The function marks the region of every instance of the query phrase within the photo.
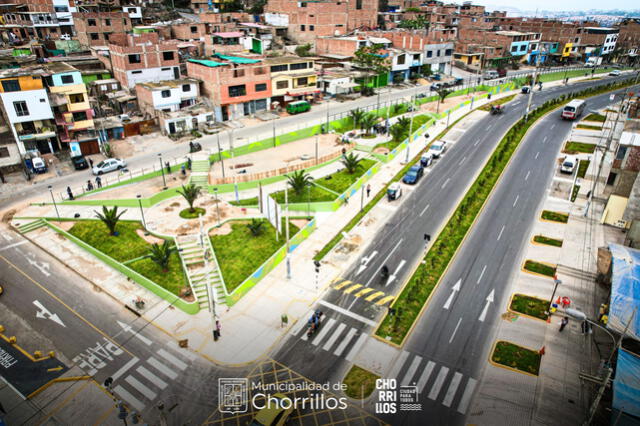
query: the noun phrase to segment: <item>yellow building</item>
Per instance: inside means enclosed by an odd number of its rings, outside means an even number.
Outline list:
[[[272,94],[272,103],[277,102],[278,106],[282,107],[290,102],[298,100],[311,100],[321,93],[317,86],[317,75],[315,69],[315,58],[291,57],[279,57],[277,58],[268,58],[263,61],[264,64],[270,67]]]

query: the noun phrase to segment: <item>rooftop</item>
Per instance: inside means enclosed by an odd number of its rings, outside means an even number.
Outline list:
[[[214,67],[225,66],[230,65],[227,63],[219,62],[211,60],[189,59],[188,59],[188,62],[197,63],[197,64],[209,67]]]
[[[169,80],[156,82],[152,82],[138,83],[139,86],[145,87],[151,90],[165,90],[171,88],[175,88],[179,87],[184,84],[198,84],[199,80],[191,78],[180,78],[182,79]]]
[[[264,59],[264,63],[270,65],[276,65],[294,63],[314,61],[318,58],[312,57],[308,57],[286,56],[276,57],[268,58]]]
[[[214,36],[218,36],[224,38],[236,38],[244,36],[244,34],[240,32],[218,32],[211,34]]]
[[[510,36],[516,36],[533,35],[538,33],[533,32],[529,32],[511,31],[495,31],[495,33],[499,35]]]
[[[262,61],[262,59],[255,59],[243,57],[234,56],[219,54],[215,54],[214,56],[220,59],[231,62],[237,64],[254,64]]]

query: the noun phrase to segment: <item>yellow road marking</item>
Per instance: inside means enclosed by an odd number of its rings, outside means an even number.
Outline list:
[[[53,372],[62,370],[64,368],[61,366],[56,367],[47,369],[47,372]]]
[[[334,289],[339,290],[344,287],[349,286],[347,285],[352,284],[352,281],[346,280],[341,283],[333,287]]]
[[[370,288],[366,288],[353,295],[356,297],[360,297],[374,290],[375,289]]]
[[[353,286],[345,290],[344,293],[350,294],[352,292],[362,287],[364,287],[360,284],[354,284]]]
[[[374,304],[378,305],[382,305],[393,300],[396,297],[394,296],[388,296],[381,299],[377,302]]]
[[[380,291],[378,291],[370,295],[366,298],[364,299],[369,302],[370,302],[377,298],[381,296],[384,296],[385,293]]]
[[[25,272],[19,268],[5,257],[0,254],[0,259],[1,259],[26,278],[37,286],[51,297],[57,301],[66,308],[72,313],[104,337],[132,356],[135,356],[128,349],[121,345],[116,342],[104,332],[81,315],[69,306],[57,296],[35,280]]]

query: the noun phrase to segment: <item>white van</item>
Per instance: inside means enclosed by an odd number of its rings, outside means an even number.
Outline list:
[[[484,75],[484,79],[494,79],[499,77],[499,75],[497,71],[495,70],[488,70],[490,71],[485,71]]]
[[[562,173],[573,174],[573,172],[575,168],[578,163],[578,161],[577,157],[573,156],[566,156],[563,161],[561,165],[560,172]]]
[[[561,117],[564,119],[574,120],[580,116],[584,110],[586,106],[586,101],[579,99],[574,99],[565,106],[562,111]]]

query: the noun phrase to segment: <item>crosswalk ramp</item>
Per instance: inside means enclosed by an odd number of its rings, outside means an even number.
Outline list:
[[[416,386],[419,395],[426,396],[429,400],[440,403],[446,407],[454,409],[460,414],[465,415],[469,407],[473,393],[477,385],[477,380],[471,377],[465,377],[461,372],[453,370],[448,367],[403,350],[397,358],[387,377],[396,379],[400,386]]]
[[[189,361],[193,361],[197,356],[189,352],[181,352],[180,357],[171,351],[178,347],[174,344],[169,344],[166,349],[161,347],[152,355],[145,359],[133,358],[112,376],[114,382],[113,393],[127,404],[130,408],[139,412],[143,411],[147,405],[155,400],[169,385],[171,381],[176,380],[181,372],[187,369]]]

